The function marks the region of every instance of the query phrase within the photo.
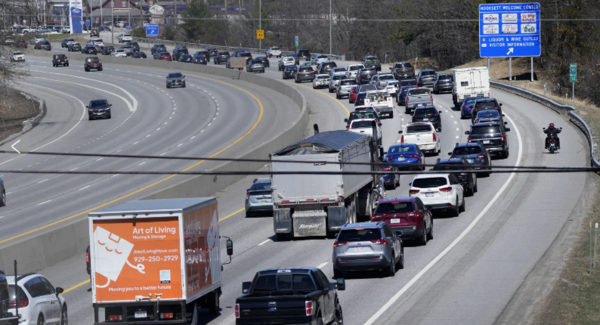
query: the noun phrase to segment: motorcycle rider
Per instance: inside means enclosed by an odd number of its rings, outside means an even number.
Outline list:
[[[547,135],[545,143],[545,149],[548,149],[550,144],[550,140],[551,136],[553,136],[556,142],[556,148],[560,150],[560,140],[557,135],[557,134],[561,132],[562,130],[554,126],[554,123],[550,123],[548,127],[544,131]]]

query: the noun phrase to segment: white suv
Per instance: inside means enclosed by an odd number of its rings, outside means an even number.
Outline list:
[[[67,305],[65,299],[61,294],[64,290],[60,287],[54,288],[46,278],[41,275],[32,273],[28,274],[17,276],[18,294],[15,294],[15,276],[6,276],[9,288],[9,307],[8,312],[15,315],[15,308],[17,304],[20,317],[19,325],[40,324],[59,324],[64,325],[68,324]]]
[[[465,203],[462,186],[453,174],[421,174],[416,176],[410,184],[409,197],[419,197],[426,206],[431,210],[450,210],[456,216],[465,211]]]

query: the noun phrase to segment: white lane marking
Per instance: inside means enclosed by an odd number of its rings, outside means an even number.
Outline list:
[[[459,131],[459,128],[456,128],[457,131]]]
[[[459,139],[459,136],[457,134],[456,139]]]
[[[36,184],[40,184],[46,181],[48,181],[48,179],[45,179],[40,181]]]
[[[12,146],[11,144],[11,148],[17,152],[19,155],[20,153],[20,151],[15,148],[15,145],[19,143],[21,140],[16,141]]]
[[[197,136],[193,136],[189,139],[191,140],[195,138]],[[0,175],[0,177],[1,177],[1,176]]]
[[[478,215],[460,235],[416,275],[382,307],[370,318],[366,321],[365,325],[371,325],[375,323],[391,306],[396,304],[397,300],[409,289],[428,271],[438,262],[464,238],[484,216],[491,207],[503,193],[513,180],[515,173],[511,173],[507,180],[493,198]],[[516,125],[510,117],[505,114],[505,115],[509,120],[511,124],[515,125],[519,146],[518,156],[516,162],[519,167],[522,154],[522,141],[520,133]]]
[[[152,135],[150,134],[149,134],[145,137],[150,137]]]
[[[74,171],[78,169],[78,167],[76,167],[72,169],[69,171]]]
[[[138,141],[135,142],[131,144],[134,145],[140,142]]]
[[[179,147],[183,145],[183,143],[181,143],[176,146]]]
[[[48,200],[37,204],[38,206],[41,205],[45,204],[53,200]]]
[[[166,152],[164,152],[159,155],[162,156],[166,154]]]
[[[110,177],[115,177],[119,175],[120,174],[115,174]]]
[[[319,268],[319,269],[323,267],[329,263],[330,262],[325,262],[321,264],[316,267]]]
[[[100,161],[104,159],[103,157],[99,158],[94,161]]]
[[[39,88],[43,88],[47,90],[62,94],[66,96],[71,97],[80,103],[82,107],[82,114],[80,118],[74,126],[65,133],[60,136],[52,141],[49,142],[30,151],[32,152],[36,151],[45,147],[58,141],[67,135],[71,132],[80,124],[84,117],[86,112],[85,104],[82,101],[75,97],[66,93],[55,90],[51,88],[46,87],[33,84],[28,84],[31,86],[37,87]],[[18,158],[21,157],[20,155],[16,157],[5,161],[1,163],[0,164],[1,165],[5,164]]]
[[[260,246],[270,241],[270,239],[268,239],[258,244],[258,246]]]
[[[457,121],[454,121],[455,124],[457,124]]]
[[[143,162],[139,164],[139,166],[143,165],[147,162]]]
[[[79,190],[83,190],[88,188],[92,185],[88,185],[86,186],[79,189]]]

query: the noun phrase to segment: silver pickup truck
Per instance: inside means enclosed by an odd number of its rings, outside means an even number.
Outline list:
[[[411,114],[414,109],[419,105],[423,106],[423,104],[430,106],[433,106],[433,98],[430,89],[426,88],[416,88],[414,89],[409,89],[407,93],[405,112],[407,114]]]

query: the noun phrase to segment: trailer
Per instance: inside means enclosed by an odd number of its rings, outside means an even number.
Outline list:
[[[208,308],[211,314],[218,314],[222,283],[221,279],[220,240],[218,225],[217,202],[216,198],[182,198],[171,199],[133,201],[89,213],[92,297],[94,313],[94,324],[113,322],[124,324],[195,324],[199,307]],[[227,252],[230,257],[233,249],[232,241],[227,239]]]
[[[340,175],[273,174],[271,188],[274,207],[273,212],[274,231],[278,240],[284,240],[296,237],[321,236],[334,236],[344,224],[370,219],[377,196],[378,177],[372,174],[352,175]],[[371,172],[375,170],[371,164],[382,157],[383,149],[377,145],[378,138],[343,130],[318,133],[313,136],[281,150],[271,155],[271,171],[276,172],[290,171],[331,172]],[[345,164],[350,162],[366,164]]]
[[[475,67],[473,68],[454,69],[453,72],[454,77],[453,98],[453,102],[456,109],[460,109],[460,108],[465,98],[470,97],[491,98],[489,70],[485,67]]]

